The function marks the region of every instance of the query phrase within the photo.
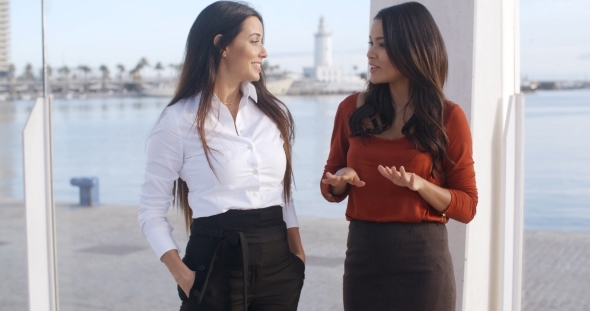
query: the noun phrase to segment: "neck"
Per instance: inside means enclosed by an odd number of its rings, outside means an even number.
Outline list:
[[[409,88],[409,80],[407,79],[400,80],[393,82],[389,83],[389,87],[396,111],[398,111],[404,107],[408,103],[410,99]]]
[[[235,104],[238,99],[239,102],[240,94],[240,90],[241,82],[228,78],[228,75],[224,74],[220,69],[215,82],[214,91],[215,94],[222,103],[229,104]]]

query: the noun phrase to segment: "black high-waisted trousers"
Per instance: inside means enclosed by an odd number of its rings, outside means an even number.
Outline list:
[[[382,223],[352,220],[349,225],[349,230],[343,284],[344,310],[349,311],[455,311],[455,285],[453,267],[448,246],[447,230],[444,224],[431,222],[415,223]]]
[[[261,209],[245,210],[232,210],[213,216],[194,219],[191,228],[191,233],[183,262],[197,274],[188,298],[179,287],[179,295],[182,301],[181,311],[209,310],[226,311],[283,311],[296,310],[303,284],[305,266],[303,262],[289,250],[285,226],[280,205]]]

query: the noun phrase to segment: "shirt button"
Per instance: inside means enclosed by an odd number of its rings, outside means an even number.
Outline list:
[[[256,174],[258,174],[258,170],[257,169],[253,169],[253,173]]]
[[[256,192],[252,194],[253,197],[257,197],[257,193]]]
[[[244,130],[241,130],[239,131],[241,135],[242,134],[244,133]]]
[[[252,150],[253,149],[252,146],[249,145],[247,148],[248,150]]]

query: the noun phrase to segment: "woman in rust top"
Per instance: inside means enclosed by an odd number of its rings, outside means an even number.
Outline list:
[[[461,108],[444,97],[443,88],[447,75],[447,54],[442,37],[431,15],[422,4],[410,2],[383,9],[377,14],[371,27],[368,57],[370,68],[370,82],[365,92],[350,96],[341,103],[336,114],[329,155],[321,183],[321,192],[328,201],[339,202],[348,197],[346,216],[350,221],[344,276],[344,310],[455,310],[455,283],[445,224],[450,218],[466,223],[473,219],[477,202],[477,193],[472,155],[472,140],[467,119]]]

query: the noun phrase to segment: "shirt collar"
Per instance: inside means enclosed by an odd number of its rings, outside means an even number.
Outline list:
[[[257,95],[256,89],[252,83],[248,82],[243,82],[241,85],[241,90],[245,98],[246,97],[250,97],[255,103],[258,100]]]
[[[239,103],[240,107],[241,107],[248,102],[247,98],[251,98],[256,103],[258,99],[256,89],[252,83],[248,82],[244,82],[240,84],[240,89],[243,95]],[[212,100],[215,105],[215,106],[219,107],[220,104],[221,106],[221,102],[217,96],[217,95],[213,94],[213,96]]]

